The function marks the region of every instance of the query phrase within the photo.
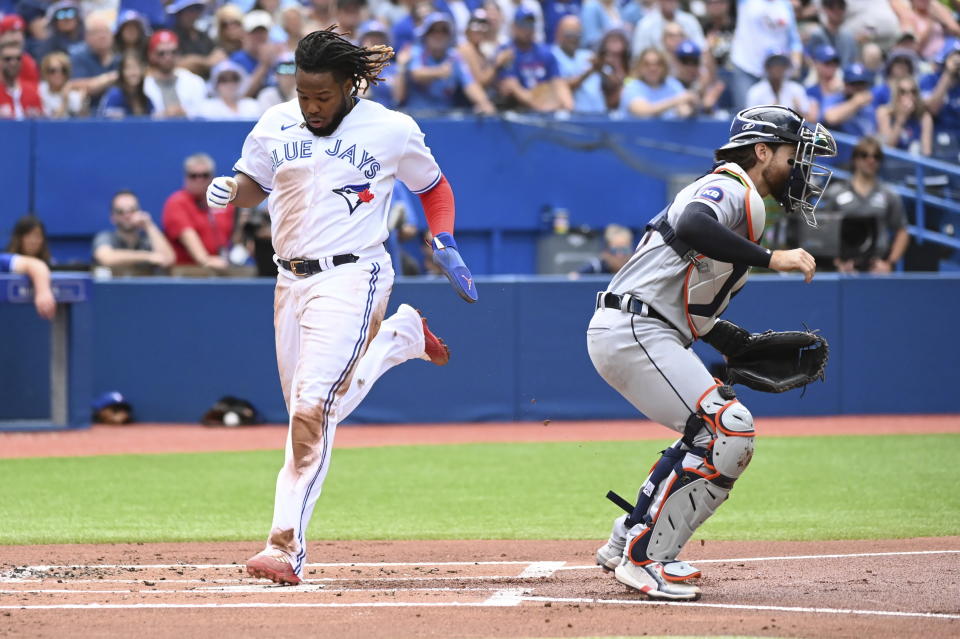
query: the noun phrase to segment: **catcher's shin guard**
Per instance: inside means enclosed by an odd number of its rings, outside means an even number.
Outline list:
[[[651,504],[641,523],[631,529],[627,542],[629,558],[636,564],[643,565],[652,561],[672,562],[696,529],[726,500],[733,485],[752,458],[754,433],[752,415],[736,399],[731,389],[718,385],[708,390],[700,400],[697,414],[713,438],[706,448],[697,448],[687,451],[680,462],[658,486]]]

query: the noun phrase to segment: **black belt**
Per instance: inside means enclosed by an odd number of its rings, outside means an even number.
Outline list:
[[[320,260],[313,260],[296,258],[291,260],[286,260],[278,257],[277,261],[281,267],[289,271],[297,277],[307,277],[321,272],[325,269],[321,266]],[[352,254],[334,256],[331,260],[334,267],[345,264],[358,262],[359,256]]]
[[[597,292],[596,308],[605,308],[621,310],[645,317],[656,319],[664,322],[673,327],[673,324],[665,317],[654,309],[648,304],[634,297],[630,296],[626,308],[622,306],[623,296],[610,292]]]

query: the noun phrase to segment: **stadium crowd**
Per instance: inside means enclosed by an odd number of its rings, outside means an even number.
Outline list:
[[[780,103],[851,135],[877,135],[889,146],[931,155],[935,133],[955,134],[960,126],[960,26],[956,17],[957,0],[343,0],[206,0],[0,0],[0,51],[3,79],[0,89],[0,118],[91,116],[218,119],[255,119],[269,106],[293,98],[293,49],[304,33],[333,25],[354,43],[391,45],[396,54],[381,83],[365,88],[364,97],[411,112],[473,111],[485,115],[505,110],[591,114],[641,118],[729,117],[733,112],[756,103]]]

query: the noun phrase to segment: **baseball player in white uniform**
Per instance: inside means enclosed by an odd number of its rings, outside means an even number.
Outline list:
[[[452,191],[425,142],[423,134],[413,118],[355,96],[362,84],[375,82],[393,54],[389,47],[360,48],[329,30],[312,32],[300,41],[295,54],[297,99],[269,108],[247,137],[232,177],[217,177],[208,188],[208,203],[215,208],[231,203],[251,208],[267,197],[278,273],[274,307],[276,349],[281,383],[290,417],[284,464],[277,481],[273,522],[265,549],[247,561],[247,573],[283,584],[298,585],[306,558],[305,532],[329,467],[336,425],[350,414],[385,370],[417,356],[443,366],[450,356],[445,344],[432,334],[416,310],[404,304],[390,318],[384,318],[394,275],[384,243],[388,236],[387,215],[396,178],[420,196],[433,237],[434,259],[464,300],[476,302],[477,290],[453,240],[454,204]]]
[[[609,541],[596,551],[597,564],[615,572],[616,579],[652,598],[683,600],[699,598],[700,589],[686,581],[700,577],[700,571],[676,557],[696,529],[719,507],[752,457],[754,431],[752,414],[738,401],[732,388],[714,379],[689,346],[699,337],[717,347],[728,323],[716,322],[734,294],[745,284],[750,266],[801,272],[809,283],[815,272],[815,261],[804,249],[770,251],[759,246],[765,222],[764,196],[773,195],[790,212],[799,212],[815,227],[814,210],[831,171],[814,163],[817,156],[835,156],[836,142],[821,125],[809,126],[797,112],[781,106],[757,106],[742,111],[734,118],[728,143],[716,151],[715,169],[682,190],[665,210],[651,221],[632,258],[613,278],[606,291],[600,291],[587,335],[589,355],[600,375],[643,414],[682,435],[653,466],[630,513],[615,520]]]

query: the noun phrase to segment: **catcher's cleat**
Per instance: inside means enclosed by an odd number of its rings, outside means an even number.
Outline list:
[[[450,358],[450,351],[445,342],[430,331],[426,319],[418,309],[417,311],[421,317],[423,328],[425,349],[421,358],[439,366],[446,365]]]
[[[617,568],[614,573],[617,580],[622,583],[641,592],[651,599],[684,600],[697,600],[702,592],[698,587],[682,583],[673,583],[665,579],[662,570],[663,566],[658,562],[651,562],[642,566],[636,564],[625,557],[623,561]]]
[[[671,562],[665,562],[662,569],[663,577],[668,581],[676,583],[684,582],[699,579],[702,575],[700,569],[684,561],[673,561]]]
[[[627,515],[622,515],[614,520],[613,528],[610,537],[607,542],[596,551],[596,563],[606,571],[614,571],[620,563],[623,556],[623,553],[627,531],[624,524]]]
[[[297,585],[301,583],[301,579],[294,571],[289,556],[282,551],[270,549],[261,552],[248,560],[246,564],[247,573],[252,577],[268,579],[282,585]]]

